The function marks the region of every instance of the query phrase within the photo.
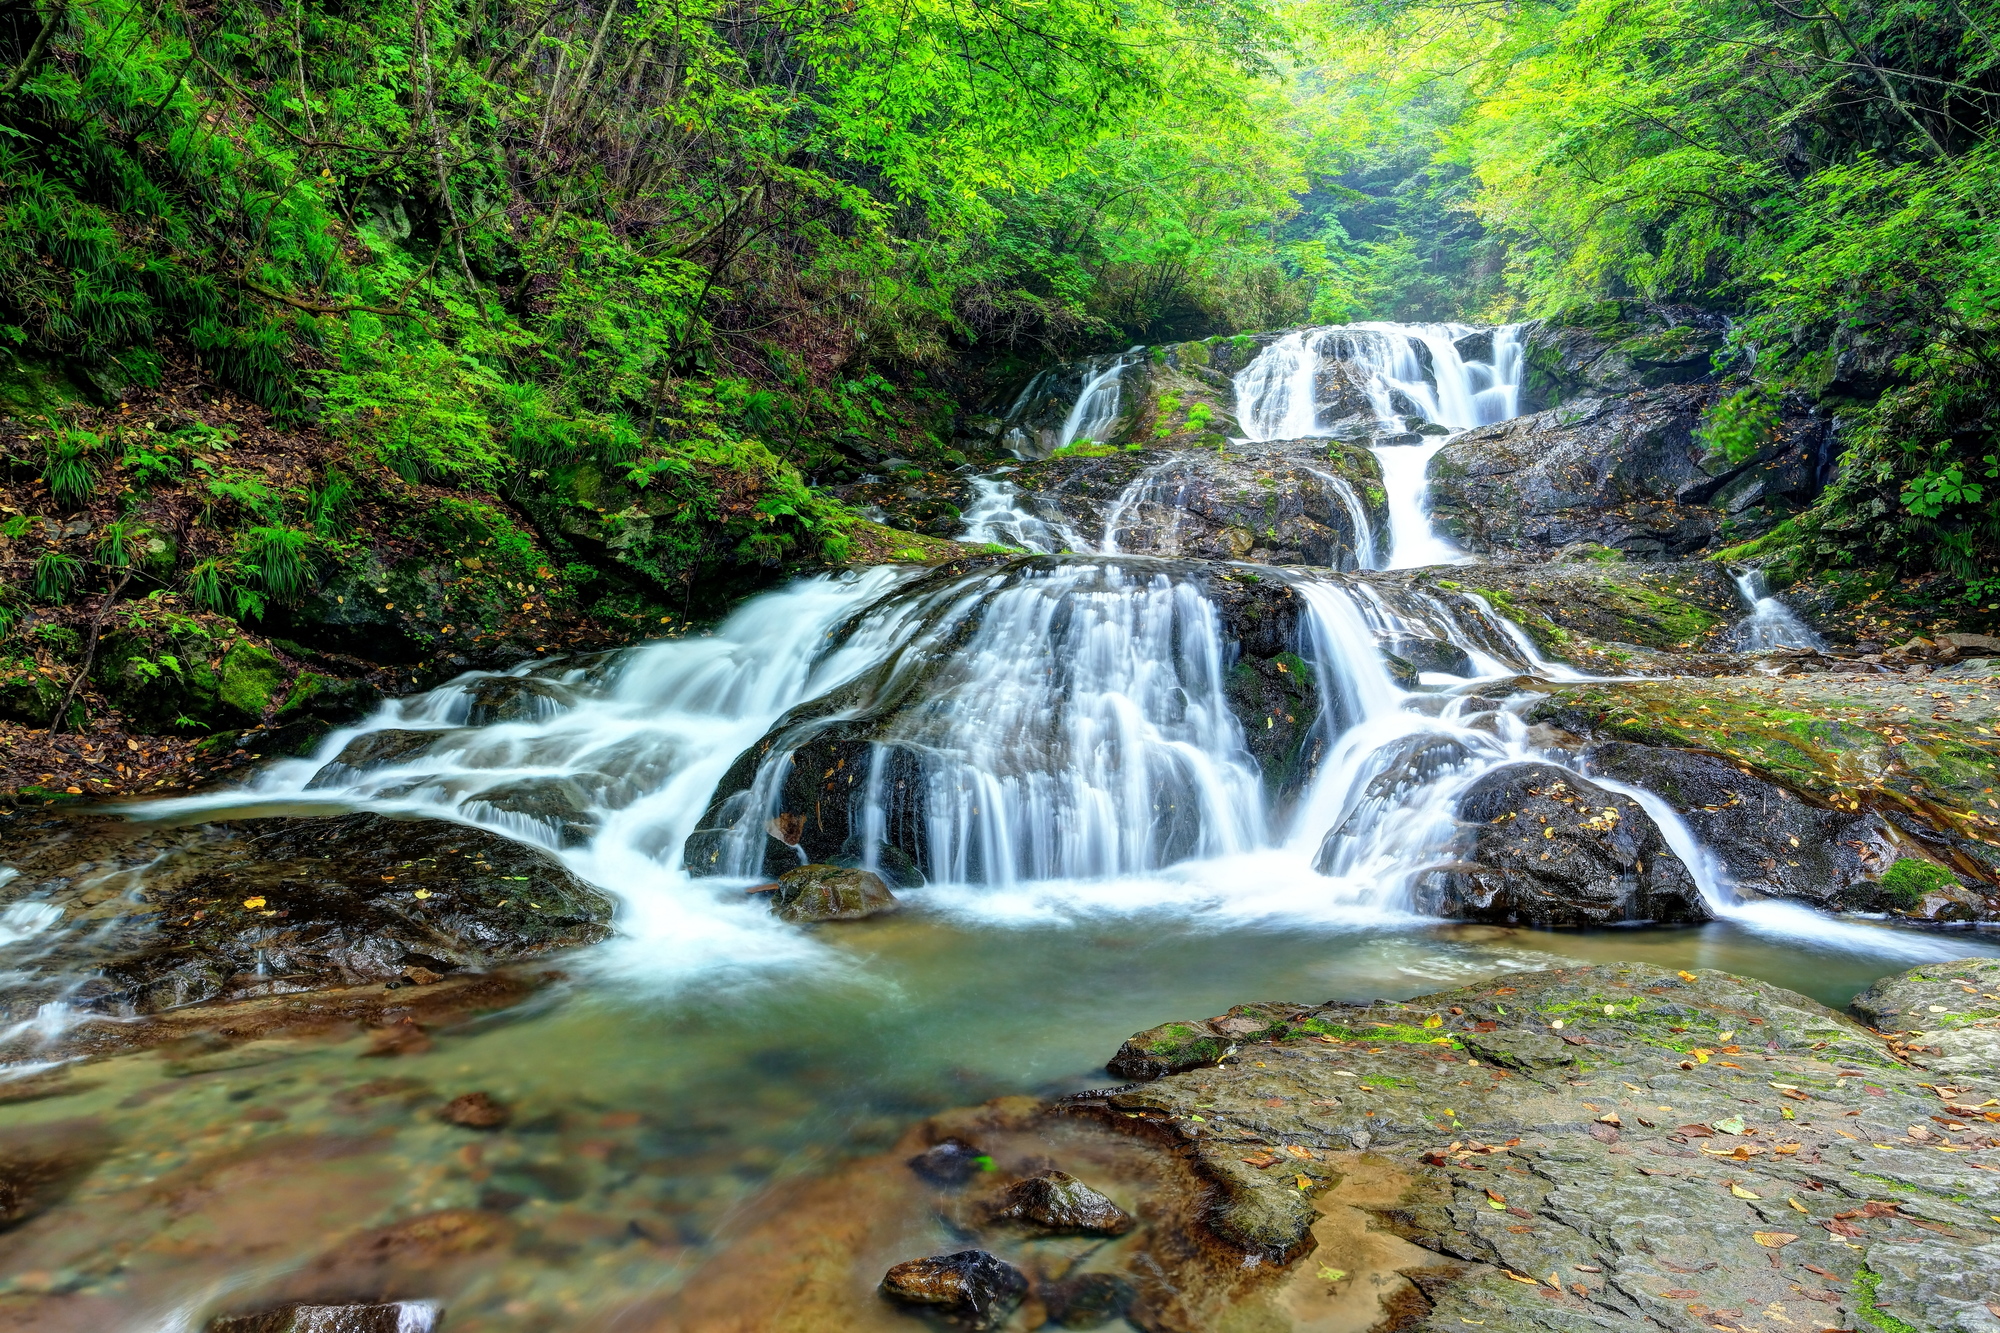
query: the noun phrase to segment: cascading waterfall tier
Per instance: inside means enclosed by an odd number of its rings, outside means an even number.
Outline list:
[[[1784,648],[1820,650],[1825,643],[1782,599],[1770,593],[1763,570],[1751,568],[1734,575],[1735,587],[1751,613],[1730,630],[1729,639],[1738,650],[1753,652]]]
[[[623,965],[651,976],[688,976],[809,956],[815,945],[775,924],[739,887],[811,859],[867,866],[957,912],[1022,898],[1129,910],[1170,900],[1215,910],[1357,920],[1409,912],[1430,875],[1451,860],[1459,794],[1503,764],[1574,762],[1538,747],[1513,710],[1519,673],[1561,674],[1476,596],[1389,574],[1355,575],[1129,557],[1022,558],[965,573],[885,570],[812,580],[754,599],[711,635],[458,680],[331,737],[316,756],[267,769],[251,792],[217,793],[147,807],[160,817],[309,803],[458,819],[539,844],[622,899]],[[1693,874],[1712,913],[1800,935],[1816,917],[1743,903],[1663,801],[1635,793]]]
[[[1319,841],[1369,779],[1363,757],[1328,760],[1435,724],[1390,675],[1397,648],[1426,643],[1468,677],[1502,677],[1537,665],[1514,644],[1514,629],[1471,596],[1271,572],[1259,580],[1157,559],[1029,558],[960,577],[875,571],[855,579],[815,579],[751,602],[712,637],[665,642],[586,662],[552,662],[505,676],[477,675],[390,706],[365,725],[334,735],[316,758],[280,764],[260,779],[260,794],[455,817],[551,847],[589,878],[639,893],[680,883],[683,845],[696,872],[754,879],[812,857],[871,865],[899,880],[990,884],[1129,876],[1183,862]],[[1279,614],[1319,697],[1297,816],[1278,818],[1245,732],[1245,704],[1229,692],[1243,634]],[[1249,610],[1224,611],[1213,594],[1218,576],[1258,590]]]
[[[1464,325],[1365,323],[1294,331],[1275,341],[1234,379],[1238,419],[1248,440],[1263,441],[1324,437],[1368,439],[1381,466],[1391,521],[1391,547],[1385,567],[1402,568],[1450,562],[1461,554],[1432,531],[1425,504],[1426,472],[1435,453],[1457,432],[1511,418],[1518,413],[1523,362],[1520,325],[1483,330]],[[1345,399],[1332,368],[1336,366],[1351,371],[1348,381],[1367,401],[1368,414],[1339,414]]]

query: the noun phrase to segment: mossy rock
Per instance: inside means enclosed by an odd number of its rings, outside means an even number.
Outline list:
[[[245,722],[256,722],[273,708],[281,695],[288,673],[284,663],[267,648],[246,638],[238,638],[227,648],[222,658],[217,680],[217,699],[223,709],[236,714]]]
[[[257,715],[230,715],[222,702],[219,674],[208,662],[209,641],[169,639],[157,644],[138,634],[120,632],[105,636],[92,672],[98,687],[133,727],[155,734],[216,729],[255,722]]]
[[[65,686],[61,681],[30,668],[17,668],[0,673],[0,718],[37,727],[47,726],[65,691]]]

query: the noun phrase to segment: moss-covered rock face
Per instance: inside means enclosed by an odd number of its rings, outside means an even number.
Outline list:
[[[1761,780],[1788,788],[1824,810],[1878,816],[1887,829],[1977,888],[1980,916],[2000,915],[1994,884],[2000,879],[2000,812],[1991,803],[1993,790],[2000,787],[2000,741],[1995,741],[1996,708],[1980,684],[1871,677],[1681,679],[1561,686],[1536,706],[1531,716],[1581,735],[1705,753]],[[1890,868],[1878,850],[1870,877],[1878,878]]]
[[[217,694],[219,702],[246,725],[255,723],[277,704],[288,673],[286,667],[272,651],[249,639],[238,639],[225,648],[217,675]]]
[[[1725,570],[1706,562],[1644,564],[1581,562],[1544,565],[1483,564],[1460,568],[1417,571],[1410,575],[1415,588],[1477,594],[1522,628],[1545,654],[1602,670],[1645,669],[1657,662],[1654,654],[1702,651],[1741,613],[1741,605]]]
[[[1575,398],[1617,394],[1712,379],[1714,355],[1724,344],[1728,321],[1692,307],[1623,301],[1603,301],[1573,308],[1530,329],[1524,344],[1523,406],[1531,412],[1554,407]]]

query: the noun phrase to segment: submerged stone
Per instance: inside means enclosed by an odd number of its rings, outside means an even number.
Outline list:
[[[909,1159],[908,1166],[920,1176],[935,1185],[950,1187],[962,1185],[979,1173],[993,1168],[992,1159],[975,1146],[959,1138],[949,1137]]]
[[[436,1326],[438,1312],[435,1306],[418,1302],[317,1304],[293,1304],[249,1314],[218,1317],[209,1323],[207,1333],[427,1333]]]
[[[1104,1195],[1063,1172],[1050,1170],[1011,1185],[989,1210],[989,1220],[1020,1223],[1049,1233],[1072,1234],[1122,1235],[1135,1225],[1134,1219]]]
[[[897,901],[881,878],[869,870],[827,865],[807,865],[781,876],[771,896],[772,910],[784,920],[799,923],[840,920],[858,920],[896,909]]]
[[[439,1118],[450,1124],[463,1128],[491,1130],[505,1126],[512,1116],[509,1108],[485,1091],[475,1091],[455,1097],[439,1110]]]
[[[964,1328],[977,1331],[996,1328],[1004,1324],[1027,1290],[1027,1279],[1019,1270],[983,1251],[971,1250],[901,1262],[889,1269],[880,1286],[884,1296],[903,1305],[919,1307],[942,1316]]]
[[[1136,1291],[1132,1282],[1115,1274],[1100,1272],[1088,1272],[1041,1284],[1037,1292],[1051,1322],[1064,1328],[1083,1329],[1100,1327],[1122,1317],[1135,1299]]]

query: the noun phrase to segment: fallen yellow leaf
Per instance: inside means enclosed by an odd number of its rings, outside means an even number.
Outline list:
[[[1798,1235],[1792,1233],[1759,1231],[1753,1233],[1753,1238],[1758,1244],[1767,1248],[1780,1248],[1799,1239]]]
[[[266,904],[266,899],[260,895],[243,900],[243,907],[247,909],[256,909],[263,908]]]
[[[1736,1197],[1753,1200],[1761,1199],[1761,1194],[1748,1190],[1733,1182],[1730,1186],[1730,1192]]]

